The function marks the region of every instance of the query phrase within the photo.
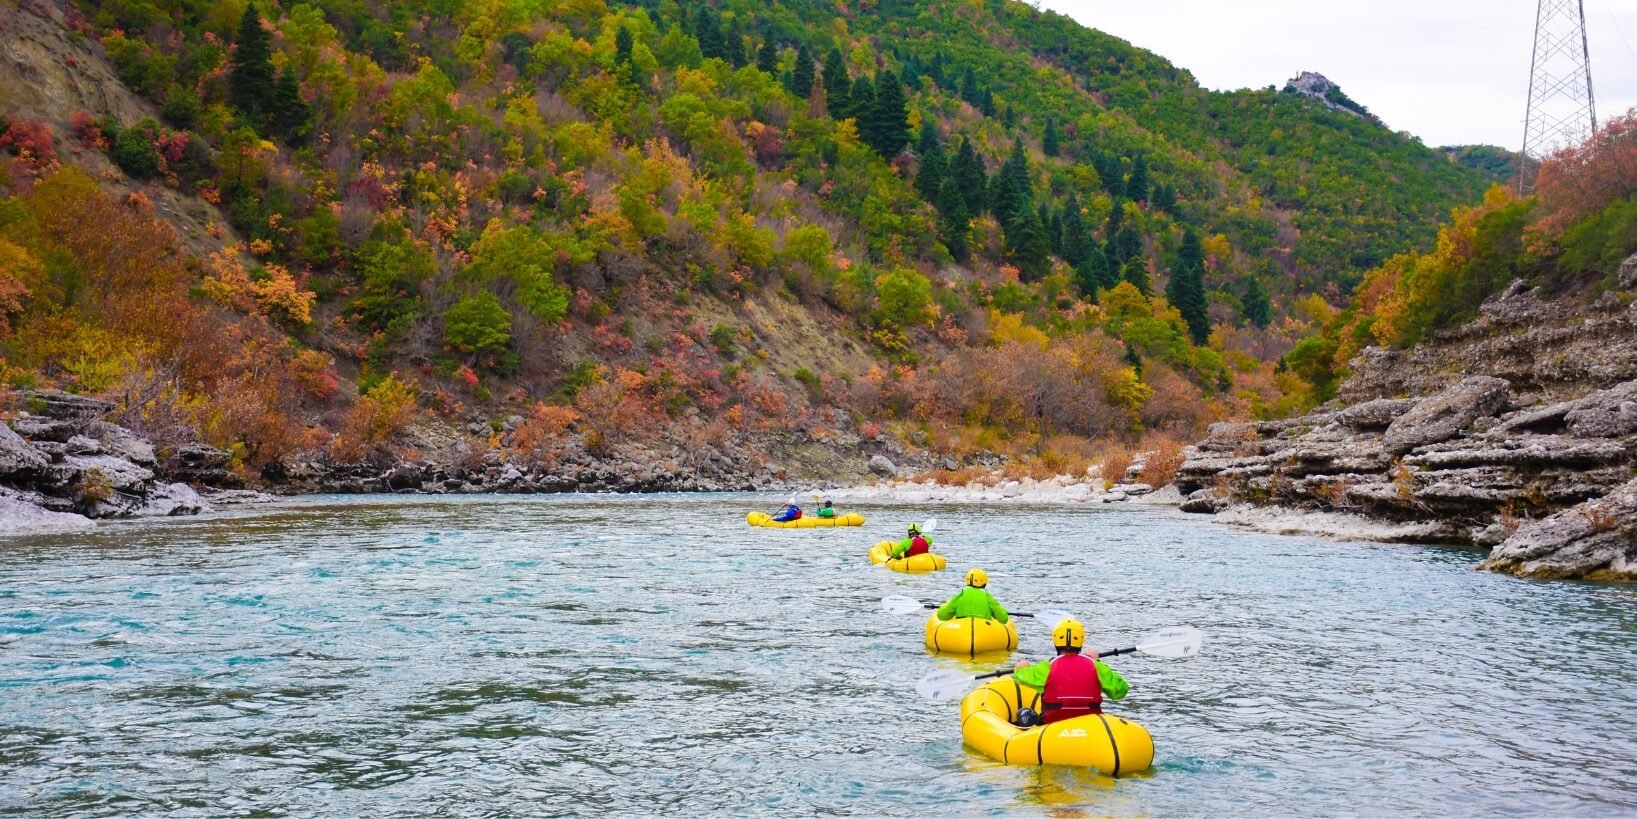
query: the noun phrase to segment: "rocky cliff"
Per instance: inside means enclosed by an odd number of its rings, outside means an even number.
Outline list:
[[[1358,358],[1337,399],[1305,416],[1279,422],[1215,424],[1206,440],[1189,449],[1176,481],[1189,511],[1216,512],[1242,504],[1349,513],[1376,520],[1415,524],[1399,531],[1411,539],[1472,544],[1493,549],[1481,567],[1528,576],[1637,580],[1637,262],[1635,255],[1621,267],[1616,288],[1591,298],[1551,296],[1516,285],[1484,305],[1477,321],[1437,334],[1408,353],[1370,348]]]

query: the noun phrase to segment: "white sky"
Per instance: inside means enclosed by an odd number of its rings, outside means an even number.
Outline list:
[[[1193,73],[1203,86],[1221,90],[1278,85],[1307,69],[1325,75],[1396,130],[1410,131],[1429,145],[1485,143],[1517,150],[1521,143],[1537,0],[1039,0],[1039,4],[1161,55]],[[1637,105],[1637,0],[1584,0],[1599,122]]]

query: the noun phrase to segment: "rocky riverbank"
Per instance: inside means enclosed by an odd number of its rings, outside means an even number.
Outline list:
[[[1189,512],[1231,512],[1232,518],[1253,525],[1258,515],[1246,507],[1266,507],[1346,516],[1405,540],[1470,544],[1492,549],[1482,568],[1535,577],[1637,580],[1637,269],[1637,256],[1620,268],[1619,287],[1587,303],[1553,299],[1517,286],[1483,306],[1479,320],[1429,339],[1410,354],[1371,348],[1352,363],[1354,372],[1334,402],[1300,418],[1272,422],[1216,424],[1206,439],[1190,449],[1176,480]],[[1299,516],[1262,515],[1287,530],[1302,529]]]
[[[17,392],[3,397],[9,423],[0,424],[0,532],[86,527],[101,519],[198,514],[220,505],[271,500],[275,495],[391,493],[520,493],[718,491],[780,490],[862,482],[930,468],[931,462],[885,437],[869,440],[841,430],[822,443],[787,434],[731,434],[723,441],[682,446],[658,437],[619,443],[591,452],[581,436],[567,434],[548,451],[521,452],[505,445],[521,418],[509,419],[493,430],[486,423],[463,434],[444,423],[427,423],[411,431],[402,456],[379,454],[364,462],[337,463],[321,455],[269,464],[247,480],[226,452],[195,442],[164,454],[132,430],[104,419],[116,410],[111,401],[50,390]]]

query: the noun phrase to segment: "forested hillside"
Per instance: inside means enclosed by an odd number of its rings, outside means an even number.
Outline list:
[[[1365,270],[1428,244],[1451,207],[1475,202],[1493,177],[1367,118],[1288,91],[1205,92],[1180,68],[1119,40],[1016,2],[613,3],[602,0],[315,0],[301,3],[177,0],[52,3],[32,0],[1,9],[0,39],[19,49],[59,37],[62,78],[21,73],[0,92],[0,365],[12,387],[51,386],[114,397],[126,422],[166,446],[198,437],[226,450],[246,474],[315,456],[332,463],[436,457],[426,446],[538,461],[657,450],[660,470],[684,470],[711,456],[797,444],[860,452],[893,440],[955,464],[987,451],[1070,470],[1101,442],[1191,436],[1219,417],[1280,414],[1314,399],[1311,385],[1275,366],[1296,340],[1327,323]],[[24,92],[51,82],[75,89],[76,108],[63,110],[61,94]],[[124,88],[93,87],[107,73]]]

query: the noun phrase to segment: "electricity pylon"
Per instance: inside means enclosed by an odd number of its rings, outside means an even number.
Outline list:
[[[1519,182],[1521,192],[1527,194],[1533,190],[1538,162],[1558,149],[1580,144],[1595,133],[1597,126],[1583,4],[1583,0],[1539,0]]]

